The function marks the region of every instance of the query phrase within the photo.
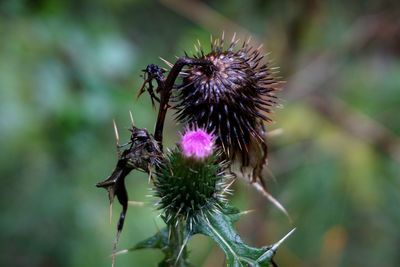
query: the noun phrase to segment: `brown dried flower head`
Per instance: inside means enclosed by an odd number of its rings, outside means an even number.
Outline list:
[[[250,176],[253,183],[260,178],[261,171],[267,155],[267,149],[265,135],[264,122],[271,122],[269,115],[272,109],[277,103],[274,93],[278,90],[280,83],[274,78],[269,66],[263,62],[264,55],[261,54],[261,46],[255,49],[250,44],[249,40],[244,43],[237,49],[238,40],[234,36],[229,44],[225,49],[224,42],[224,36],[219,40],[211,41],[211,53],[205,54],[199,43],[199,47],[195,46],[197,51],[193,58],[209,60],[212,64],[207,66],[190,66],[181,72],[182,82],[178,87],[176,97],[177,120],[186,124],[194,124],[216,134],[216,144],[221,146],[227,158],[240,163],[242,173]]]
[[[190,66],[181,73],[182,83],[178,88],[176,109],[178,114],[177,118],[180,122],[197,125],[215,133],[216,137],[216,144],[221,146],[228,159],[241,161],[242,172],[247,166],[253,171],[249,174],[254,182],[260,174],[267,155],[267,150],[265,137],[264,122],[270,122],[271,120],[268,115],[273,107],[277,105],[275,93],[278,89],[280,84],[274,77],[268,65],[263,62],[264,57],[261,53],[261,47],[255,49],[249,45],[249,41],[244,42],[241,47],[237,49],[238,40],[233,37],[228,47],[224,48],[224,36],[219,40],[211,41],[211,52],[205,55],[200,44],[194,57],[211,61],[213,65],[207,66]]]

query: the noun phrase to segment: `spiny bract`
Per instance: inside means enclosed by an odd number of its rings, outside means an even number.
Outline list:
[[[158,207],[162,212],[166,223],[174,223],[182,220],[187,222],[190,228],[200,216],[207,212],[218,212],[221,207],[226,201],[225,194],[230,192],[227,183],[231,178],[228,172],[225,171],[227,166],[225,163],[217,160],[217,156],[212,155],[207,158],[200,161],[193,158],[186,158],[178,149],[169,154],[166,162],[161,168],[154,182],[155,188],[155,196],[160,198],[158,203]]]

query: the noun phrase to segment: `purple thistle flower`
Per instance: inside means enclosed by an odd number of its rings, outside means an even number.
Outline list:
[[[188,129],[184,134],[181,139],[180,145],[183,155],[186,157],[194,158],[200,160],[204,159],[210,156],[213,152],[214,142],[214,138],[212,134],[208,134],[205,130],[199,128],[192,130]]]

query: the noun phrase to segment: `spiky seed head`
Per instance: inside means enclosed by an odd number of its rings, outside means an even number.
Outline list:
[[[216,136],[216,144],[222,148],[224,153],[229,159],[240,158],[243,166],[251,165],[251,161],[259,162],[259,158],[263,158],[266,151],[260,147],[265,147],[264,122],[272,121],[268,116],[272,107],[276,105],[275,91],[278,90],[279,84],[273,76],[269,66],[262,62],[263,58],[260,49],[253,49],[247,41],[239,49],[235,48],[238,41],[233,38],[231,44],[225,49],[223,41],[216,41],[211,44],[211,52],[206,55],[200,47],[194,57],[209,60],[212,64],[208,66],[190,66],[181,73],[182,83],[178,87],[176,97],[177,121],[190,124],[194,123],[210,132],[214,132]],[[255,149],[260,151],[256,159],[249,158],[249,151]]]

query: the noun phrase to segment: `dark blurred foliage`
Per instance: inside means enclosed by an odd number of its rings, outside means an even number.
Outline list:
[[[140,72],[149,62],[162,65],[159,56],[171,61],[184,50],[191,51],[197,38],[207,45],[210,33],[218,35],[225,29],[227,36],[236,31],[242,39],[252,34],[255,44],[263,43],[287,84],[280,96],[285,109],[278,109],[274,115],[275,122],[269,129],[283,129],[283,134],[271,137],[269,167],[265,172],[271,192],[283,203],[292,215],[297,230],[279,251],[276,260],[281,266],[400,266],[400,260],[400,176],[400,119],[400,6],[398,1],[320,1],[312,0],[290,1],[195,1],[171,0],[153,1],[137,0],[35,1],[12,0],[0,2],[0,170],[3,188],[1,195],[0,266],[108,266],[119,208],[115,206],[112,224],[108,221],[108,199],[105,191],[95,188],[94,184],[108,175],[116,162],[115,143],[111,122],[114,117],[120,129],[121,139],[128,139],[129,116],[127,111],[132,110],[137,125],[152,130],[156,115],[147,96],[135,101],[135,94],[141,83]],[[275,242],[293,227],[281,213],[246,184],[238,182],[233,200],[239,208],[256,210],[240,220],[238,227],[246,241],[254,245],[263,245]],[[131,200],[145,201],[146,207],[130,207],[119,247],[126,248],[154,233],[162,224],[151,204],[146,175],[135,172],[126,181]],[[207,239],[200,237],[190,243],[194,266],[222,266],[222,253]],[[152,251],[140,251],[118,257],[116,266],[155,266],[162,254]],[[167,124],[168,143],[171,147],[177,139],[177,127],[170,118]]]

